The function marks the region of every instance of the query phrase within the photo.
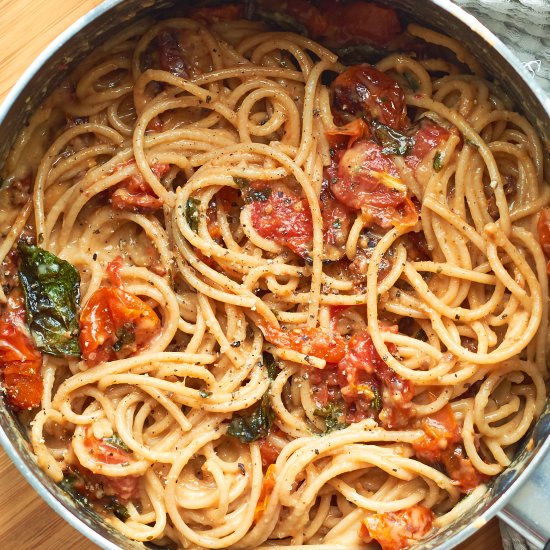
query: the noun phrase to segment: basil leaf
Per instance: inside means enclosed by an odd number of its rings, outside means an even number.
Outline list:
[[[198,199],[190,198],[186,201],[185,215],[187,222],[192,230],[196,233],[198,230],[200,216],[198,208],[199,203]]]
[[[79,503],[84,506],[89,507],[90,505],[88,498],[79,492],[74,486],[74,484],[77,478],[74,474],[70,473],[65,473],[63,479],[58,484],[58,486],[70,495],[73,499]]]
[[[438,172],[442,169],[443,163],[443,157],[441,152],[437,151],[434,156],[433,161],[433,167],[436,172]]]
[[[78,339],[79,329],[77,314],[80,298],[80,275],[74,266],[37,246],[26,244],[20,241],[18,247],[20,258],[19,276],[25,295],[27,323],[38,348],[46,353],[57,356],[69,356],[80,357],[80,348]]]
[[[250,183],[248,179],[240,177],[233,177],[233,181],[237,184],[240,189],[245,189],[243,188],[249,187]]]
[[[338,60],[345,65],[354,65],[366,62],[371,64],[375,64],[388,54],[386,53],[388,52],[368,44],[358,44],[360,45],[355,45],[338,48],[333,50],[337,55],[339,59]]]
[[[103,441],[108,444],[112,446],[116,447],[126,452],[132,453],[133,452],[124,442],[120,437],[118,433],[114,432],[112,436],[111,437],[103,438]]]
[[[256,189],[252,189],[248,188],[244,197],[245,202],[249,204],[253,202],[266,202],[272,194],[272,189],[270,188]]]
[[[282,12],[265,11],[257,7],[253,11],[253,15],[276,27],[284,31],[293,32],[302,36],[309,36],[308,30],[304,25],[300,23],[292,16]]]
[[[390,127],[376,121],[373,121],[371,124],[375,138],[383,148],[382,153],[386,155],[391,154],[403,156],[408,154],[414,145],[415,142],[413,137],[407,136]]]
[[[130,516],[126,506],[122,505],[115,496],[110,496],[104,504],[105,509],[111,511],[116,517],[122,521],[126,521]]]
[[[345,422],[341,422],[340,419],[344,413],[342,409],[337,403],[328,403],[327,405],[318,408],[314,411],[314,415],[325,420],[325,430],[323,434],[324,435],[336,430],[340,430],[345,428],[349,425]]]
[[[269,394],[267,391],[258,403],[250,410],[250,414],[244,415],[234,414],[228,428],[227,433],[232,436],[237,438],[246,443],[252,442],[267,436],[275,417],[275,415],[271,407]]]
[[[124,347],[129,346],[135,343],[135,326],[131,323],[125,323],[116,333],[117,340],[112,347],[115,352],[120,352]]]
[[[411,73],[407,71],[404,74],[405,79],[407,82],[412,91],[415,92],[420,88],[420,83],[416,77]]]
[[[267,352],[263,352],[263,365],[266,369],[270,380],[275,380],[277,376],[281,371],[281,370],[276,363],[274,359],[273,355]]]

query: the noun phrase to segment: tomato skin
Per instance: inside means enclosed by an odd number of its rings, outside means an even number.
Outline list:
[[[329,363],[336,363],[342,359],[345,355],[347,347],[345,339],[339,334],[329,329],[324,329],[320,327],[304,327],[291,330],[282,330],[266,324],[262,326],[266,340],[275,345],[326,360]]]
[[[368,43],[383,46],[398,36],[401,32],[401,26],[395,9],[379,6],[362,0],[358,0],[345,3],[338,3],[333,0],[321,0],[320,9],[330,23],[324,36],[325,42],[331,46],[338,47]]]
[[[29,337],[21,330],[11,323],[0,319],[0,372],[2,372],[7,399],[11,406],[17,409],[31,409],[40,406],[43,390],[43,382],[41,374],[42,357]]]
[[[426,535],[432,528],[434,515],[430,508],[417,504],[406,509],[393,512],[368,514],[363,520],[359,532],[362,539],[368,543],[374,539],[380,544],[383,550],[401,550],[407,548]]]
[[[343,124],[357,118],[363,118],[369,121],[375,120],[396,130],[400,130],[404,128],[407,122],[407,115],[405,97],[404,93],[395,79],[367,64],[360,64],[349,68],[338,76],[331,85],[332,94],[333,110],[337,124]]]
[[[260,520],[264,513],[266,509],[271,495],[276,482],[275,471],[275,465],[271,464],[268,468],[264,478],[260,495],[255,511],[254,516],[254,523],[256,523]]]
[[[160,322],[158,316],[147,304],[137,297],[118,288],[109,288],[105,287],[97,290],[88,301],[81,314],[80,323],[80,344],[83,358],[90,365],[125,357],[137,351],[160,331]],[[125,342],[121,333],[125,329],[133,341]],[[117,342],[120,349],[114,349]]]
[[[112,206],[115,210],[121,210],[144,214],[153,213],[162,208],[163,204],[162,200],[156,196],[150,186],[139,173],[128,177],[115,187],[111,193],[110,201]],[[169,169],[169,165],[163,164],[157,164],[150,167],[154,174],[159,178],[166,174]]]
[[[128,453],[122,449],[105,441],[105,439],[99,439],[94,436],[91,428],[87,428],[85,432],[84,443],[85,447],[89,450],[90,455],[97,461],[110,465],[117,465],[129,463],[130,459]]]
[[[323,185],[320,197],[321,214],[323,221],[323,232],[324,242],[329,245],[339,246],[343,251],[352,222],[352,217],[350,209],[344,204],[335,198],[327,183]]]
[[[159,61],[161,69],[181,78],[189,79],[189,74],[187,64],[184,58],[183,53],[178,36],[178,31],[175,29],[165,29],[158,35],[157,40]]]
[[[271,465],[275,463],[281,451],[281,450],[274,445],[268,438],[263,438],[258,441],[260,452],[262,459],[262,464],[264,471]]]
[[[449,476],[457,483],[463,492],[468,492],[484,482],[488,478],[475,469],[465,452],[462,443],[461,431],[455,420],[451,407],[447,404],[440,410],[422,419],[422,428],[426,434],[412,444],[417,458],[430,463],[441,463]]]
[[[289,187],[279,186],[269,193],[265,200],[254,200],[250,201],[252,224],[257,233],[262,237],[273,241],[279,245],[287,247],[293,252],[303,258],[309,258],[313,233],[313,225],[311,213],[307,199],[295,193]],[[255,192],[262,192],[272,189],[259,182],[252,182],[249,187]]]
[[[422,160],[434,149],[447,140],[451,135],[450,131],[438,125],[430,123],[426,123],[414,134],[414,145],[411,151],[405,158],[405,163],[412,169],[416,169]]]

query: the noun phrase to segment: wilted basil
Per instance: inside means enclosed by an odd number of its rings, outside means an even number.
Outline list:
[[[325,423],[325,429],[324,434],[327,434],[333,431],[346,428],[348,424],[340,421],[343,414],[343,409],[336,403],[331,402],[322,407],[315,409],[314,414],[316,416],[323,419]]]
[[[192,230],[196,233],[198,229],[200,217],[198,206],[199,206],[199,201],[193,198],[189,198],[186,203],[185,214],[186,220]]]
[[[382,154],[407,155],[414,145],[415,141],[413,137],[409,137],[394,129],[377,121],[373,121],[371,124],[373,130],[374,136],[380,145],[383,147]]]
[[[72,264],[39,247],[19,242],[18,249],[20,257],[19,276],[25,295],[27,323],[38,348],[46,353],[57,356],[71,356],[80,357],[79,336],[79,325],[77,315],[80,298],[80,274]]]
[[[275,417],[275,415],[271,407],[269,394],[267,391],[258,403],[250,409],[248,414],[244,415],[238,414],[234,414],[228,428],[227,433],[232,436],[237,438],[246,443],[252,442],[267,436]]]

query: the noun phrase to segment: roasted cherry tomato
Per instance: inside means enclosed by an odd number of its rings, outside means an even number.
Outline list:
[[[165,29],[158,35],[157,40],[159,61],[161,69],[181,78],[189,78],[189,72],[180,42],[177,29]]]
[[[414,134],[414,146],[405,158],[405,163],[414,170],[427,155],[450,137],[450,131],[438,125],[429,123],[424,125]]]
[[[43,383],[41,375],[42,357],[31,340],[18,328],[9,322],[0,319],[0,370],[2,374],[8,402],[17,409],[30,409],[40,406],[43,390]]]
[[[246,192],[245,200],[249,203],[251,210],[251,221],[254,228],[261,237],[271,240],[279,245],[284,246],[303,258],[309,259],[313,234],[313,224],[309,204],[305,198],[297,194],[287,186],[280,184],[271,188],[260,182],[252,182]]]
[[[94,293],[85,306],[82,312],[80,322],[80,344],[83,358],[91,365],[106,361],[127,357],[147,344],[160,330],[160,321],[155,312],[144,302],[139,298],[119,288],[101,288]]]
[[[118,446],[109,442],[107,438],[99,439],[94,436],[91,429],[87,428],[85,432],[84,443],[85,447],[89,450],[90,455],[96,460],[105,464],[114,465],[127,464],[130,460],[129,453]]]
[[[262,459],[262,466],[265,471],[271,465],[275,463],[281,451],[278,447],[277,447],[267,438],[263,438],[258,441],[259,446]]]
[[[323,233],[325,245],[325,253],[329,256],[325,259],[333,260],[338,259],[345,253],[345,246],[352,222],[352,217],[350,209],[336,198],[331,191],[327,180],[324,181],[320,197],[321,214],[323,221]]]
[[[145,214],[154,212],[162,208],[163,203],[161,199],[156,196],[150,186],[139,173],[128,177],[115,187],[112,192],[110,199],[113,208],[119,210],[123,210]],[[150,168],[159,179],[169,171],[169,165],[163,164],[156,164]]]
[[[403,379],[387,365],[377,351],[368,332],[364,332],[354,335],[348,343],[348,353],[338,364],[338,371],[344,378],[347,385],[342,385],[342,394],[345,400],[349,402],[360,400],[365,400],[375,409],[380,410],[378,417],[381,424],[390,429],[406,426],[412,415],[411,402],[414,395],[414,390],[411,381]],[[397,333],[397,326],[392,326],[385,329]],[[390,352],[395,352],[395,346],[389,343],[388,348]]]
[[[404,550],[426,535],[432,528],[434,515],[430,508],[417,504],[408,508],[394,512],[380,513],[368,513],[362,522],[359,533],[362,539],[368,543],[374,540],[380,544],[383,550]]]
[[[375,120],[396,130],[400,130],[406,125],[407,119],[405,96],[403,91],[395,79],[367,64],[362,64],[351,67],[339,75],[333,82],[331,86],[332,92],[333,112],[337,124],[343,124],[357,118],[363,118],[369,121]]]
[[[345,355],[347,347],[345,339],[339,334],[329,329],[325,329],[318,327],[307,328],[309,327],[298,328],[291,330],[282,330],[266,324],[262,327],[266,340],[275,345],[326,360],[329,363],[336,363],[342,359]]]
[[[401,32],[401,26],[397,14],[394,9],[381,6],[361,0],[342,3],[331,0],[321,0],[319,11],[323,13],[329,23],[323,38],[325,43],[333,47],[338,47],[368,43],[380,46],[384,46],[398,36]]]

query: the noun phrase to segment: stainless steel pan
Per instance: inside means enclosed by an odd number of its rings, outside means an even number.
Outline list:
[[[476,506],[445,529],[422,541],[421,548],[450,549],[470,536],[497,514],[521,532],[541,549],[550,537],[550,404],[520,448],[511,467],[491,482],[489,490]],[[0,108],[0,158],[2,162],[15,136],[30,114],[84,55],[127,24],[146,15],[161,16],[171,10],[180,10],[186,3],[178,0],[106,0],[63,33],[41,54],[20,79]],[[550,170],[550,100],[513,54],[489,31],[471,16],[447,0],[398,0],[385,3],[397,8],[418,22],[453,36],[467,45],[487,70],[498,82],[542,136],[546,151],[546,165]],[[139,549],[155,547],[130,541],[104,523],[94,512],[76,503],[43,473],[32,454],[24,429],[0,397],[0,442],[17,467],[42,498],[69,523],[99,546],[106,549]]]

